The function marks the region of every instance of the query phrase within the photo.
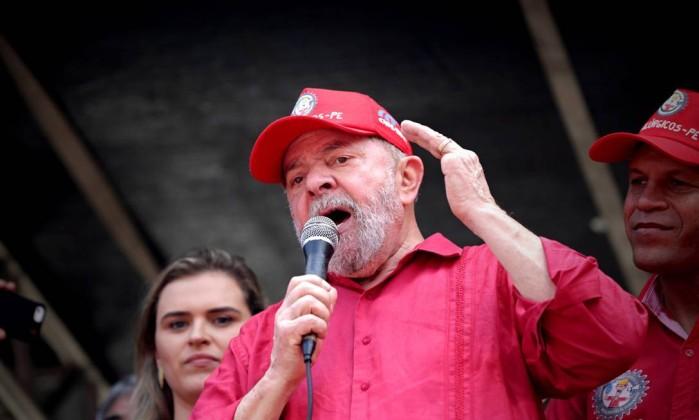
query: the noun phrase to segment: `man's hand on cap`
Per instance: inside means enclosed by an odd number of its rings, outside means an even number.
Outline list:
[[[416,144],[430,153],[436,158],[440,159],[449,153],[465,150],[451,139],[436,131],[424,125],[408,120],[404,120],[401,124],[401,130],[407,139],[412,143]]]
[[[441,168],[445,178],[445,187],[449,204],[454,215],[458,218],[471,230],[478,235],[480,218],[493,211],[502,211],[497,205],[491,194],[481,165],[477,156],[473,151],[462,148],[456,142],[426,126],[412,121],[405,120],[401,124],[402,132],[409,141],[418,145],[440,160]]]

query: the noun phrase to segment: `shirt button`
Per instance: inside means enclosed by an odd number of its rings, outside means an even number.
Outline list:
[[[690,348],[689,349],[685,349],[684,353],[687,357],[691,357],[690,358],[694,356],[694,350]]]
[[[370,385],[371,384],[364,382],[366,383],[362,383],[360,386],[361,391],[367,391],[369,389]]]
[[[362,344],[367,345],[371,342],[371,338],[370,336],[366,336],[362,338]]]

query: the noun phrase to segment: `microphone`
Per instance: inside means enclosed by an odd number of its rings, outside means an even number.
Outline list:
[[[305,224],[302,231],[300,240],[303,250],[306,262],[305,269],[305,274],[313,274],[326,280],[328,264],[333,254],[338,242],[338,237],[337,226],[330,218],[323,216],[316,216],[309,219]],[[303,337],[302,345],[302,349],[304,357],[304,362],[310,362],[316,343],[316,338],[315,334],[308,334]]]

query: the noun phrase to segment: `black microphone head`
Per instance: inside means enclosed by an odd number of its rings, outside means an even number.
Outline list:
[[[330,218],[323,216],[313,216],[305,224],[301,233],[300,241],[303,248],[310,240],[322,240],[330,244],[334,249],[337,245],[338,241],[338,233],[336,224]]]

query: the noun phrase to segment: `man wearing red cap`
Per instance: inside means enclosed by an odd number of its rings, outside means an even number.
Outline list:
[[[399,123],[372,98],[358,93],[307,88],[302,92],[290,116],[271,123],[258,138],[250,157],[251,174],[260,181],[283,185],[297,233],[309,218],[320,215],[333,219],[338,226],[340,241],[330,262],[327,281],[311,274],[291,278],[284,300],[247,322],[217,370],[209,379],[193,413],[193,419],[305,418],[307,410],[307,392],[300,344],[304,334],[315,333],[319,342],[313,357],[313,411],[318,419],[526,419],[542,417],[541,396],[566,395],[590,388],[621,373],[637,357],[646,323],[645,309],[599,270],[595,262],[551,240],[536,237],[499,208],[491,195],[476,154],[428,127],[409,121]],[[449,204],[453,214],[484,241],[485,245],[460,248],[438,233],[424,239],[416,222],[414,206],[424,171],[421,159],[412,154],[411,141],[440,159]]]
[[[624,207],[624,217],[627,235],[632,247],[635,264],[642,270],[653,273],[639,297],[650,312],[648,331],[640,357],[629,370],[588,394],[583,394],[568,400],[550,400],[546,410],[547,417],[553,419],[699,419],[699,329],[696,322],[699,311],[699,93],[678,88],[637,133],[615,133],[602,137],[593,144],[589,152],[592,159],[601,162],[629,161],[629,184]]]

